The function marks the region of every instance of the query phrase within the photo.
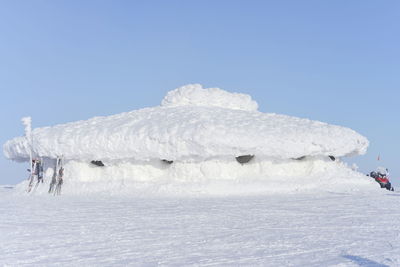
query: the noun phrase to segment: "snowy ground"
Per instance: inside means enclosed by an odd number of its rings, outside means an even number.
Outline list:
[[[0,192],[0,265],[9,266],[38,265],[85,266],[91,265],[112,266],[118,265],[143,266],[233,266],[237,265],[246,266],[400,266],[400,194],[380,190],[375,194],[340,194],[336,193],[271,195],[246,197],[151,198],[60,196],[15,196],[12,189],[1,187]]]

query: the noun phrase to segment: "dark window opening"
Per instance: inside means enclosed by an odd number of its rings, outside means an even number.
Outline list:
[[[253,159],[254,155],[244,155],[236,157],[237,162],[238,162],[242,164],[247,163],[251,160]]]
[[[174,162],[171,160],[162,159],[162,163],[163,162],[167,164],[171,164]]]
[[[97,160],[93,160],[90,162],[94,165],[101,167],[105,166],[102,161]]]

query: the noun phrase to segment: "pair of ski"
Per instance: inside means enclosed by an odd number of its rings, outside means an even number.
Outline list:
[[[64,172],[63,163],[63,159],[58,157],[56,160],[56,163],[54,171],[50,185],[48,192],[49,194],[60,195],[61,193],[61,189],[63,182],[63,176]]]
[[[30,175],[28,188],[27,192],[30,193],[31,191],[33,192],[35,191],[41,181],[43,184],[43,162],[42,158],[38,163],[36,158],[35,161],[31,160],[31,168],[27,171],[30,171]],[[37,178],[37,182],[36,183],[34,187],[34,185],[35,181],[35,177]]]
[[[30,162],[30,169],[27,170],[30,171],[29,185],[28,186],[27,192],[30,193],[32,189],[33,188],[35,175],[34,176],[35,170],[35,168],[34,170],[36,163],[35,165],[31,159]]]

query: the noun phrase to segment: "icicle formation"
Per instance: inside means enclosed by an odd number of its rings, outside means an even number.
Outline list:
[[[31,127],[31,117],[23,117],[21,120],[23,124],[25,127],[25,136],[29,138],[31,137],[31,130],[32,132]]]
[[[32,144],[33,140],[32,139],[32,129],[31,124],[32,120],[31,117],[23,117],[21,120],[23,124],[25,127],[25,136],[28,144],[29,152],[29,160],[31,175],[31,180],[33,176],[33,154],[32,149],[33,151]]]

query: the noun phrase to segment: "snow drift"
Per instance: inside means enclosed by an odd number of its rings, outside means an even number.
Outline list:
[[[368,144],[368,140],[351,129],[311,120],[270,113],[259,112],[257,103],[248,95],[232,93],[216,88],[203,89],[201,85],[193,84],[176,89],[168,93],[162,101],[162,105],[105,117],[96,117],[88,120],[35,129],[31,131],[32,145],[27,137],[18,137],[6,142],[3,148],[7,158],[19,161],[29,161],[31,146],[34,157],[44,158],[47,166],[46,177],[51,177],[55,158],[62,156],[65,160],[65,187],[69,188],[68,181],[96,182],[104,185],[104,189],[135,181],[135,187],[140,186],[140,182],[171,181],[184,181],[189,183],[201,181],[239,180],[251,177],[257,179],[280,179],[280,177],[298,177],[322,175],[328,171],[348,177],[348,169],[336,162],[331,162],[328,157],[340,157],[365,154]],[[234,158],[243,155],[256,155],[249,164],[239,164]],[[101,162],[105,167],[94,166],[91,161]],[[364,178],[357,179],[364,183]]]

